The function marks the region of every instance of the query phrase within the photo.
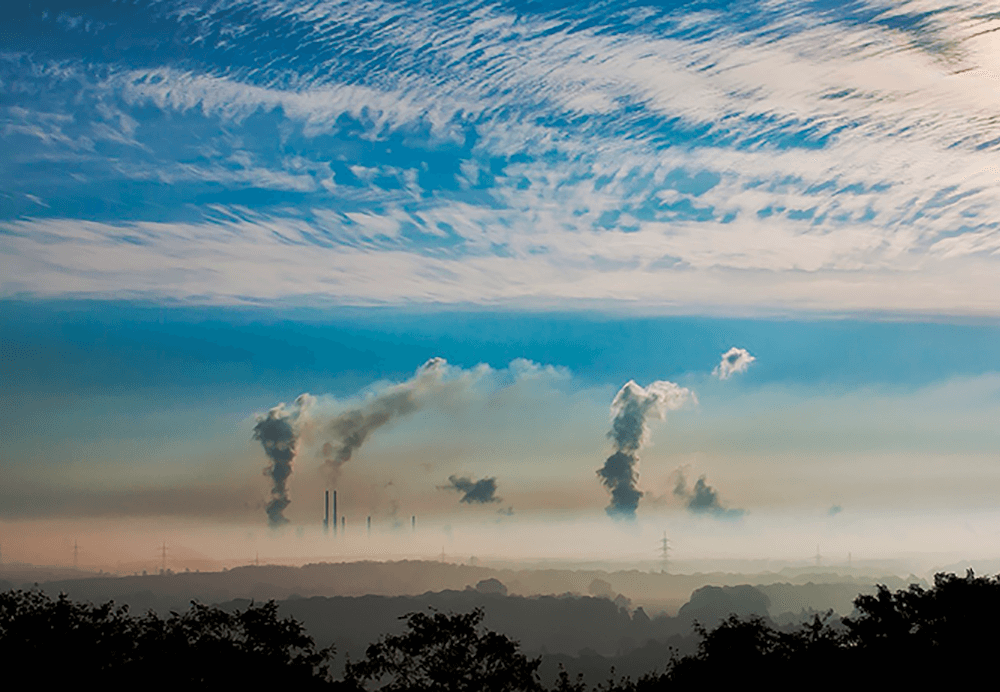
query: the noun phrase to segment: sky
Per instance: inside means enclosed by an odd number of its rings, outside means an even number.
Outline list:
[[[75,540],[95,567],[155,556],[167,540],[176,552],[231,558],[464,554],[600,559],[654,557],[664,531],[680,556],[809,559],[815,552],[876,558],[919,552],[996,557],[1000,386],[995,347],[1000,329],[999,228],[1000,4],[951,2],[181,2],[5,2],[0,10],[0,452],[0,547],[4,559],[67,564]],[[335,540],[322,532],[323,489],[336,489],[347,528]]]

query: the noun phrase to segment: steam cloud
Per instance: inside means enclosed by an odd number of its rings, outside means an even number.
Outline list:
[[[644,388],[630,380],[619,391],[611,404],[612,428],[607,435],[614,443],[615,451],[597,472],[602,482],[611,492],[611,502],[605,510],[610,517],[622,519],[634,519],[639,501],[643,494],[637,487],[638,475],[636,469],[638,459],[637,452],[648,440],[647,418],[651,415],[664,420],[666,411],[679,409],[690,399],[694,399],[693,392],[668,381],[657,381]]]
[[[253,438],[260,441],[271,463],[265,472],[272,480],[271,500],[266,509],[269,523],[273,528],[288,522],[283,513],[291,501],[287,491],[287,481],[292,472],[300,440],[305,435],[327,438],[321,449],[325,463],[336,476],[340,469],[364,443],[374,431],[395,419],[414,412],[421,408],[427,399],[442,391],[447,363],[443,358],[432,358],[423,365],[412,379],[386,389],[373,396],[360,407],[329,417],[316,411],[316,398],[308,394],[299,395],[291,409],[286,409],[284,404],[279,404],[265,416],[259,418],[253,430]]]
[[[717,376],[721,380],[727,379],[733,375],[745,372],[753,361],[757,360],[747,350],[736,347],[732,347],[724,354],[718,366],[713,370],[713,374]]]
[[[744,513],[743,509],[728,509],[721,504],[717,491],[712,487],[708,485],[705,474],[699,477],[692,490],[688,491],[686,478],[682,472],[678,470],[677,479],[673,492],[676,497],[683,499],[688,510],[697,514],[708,514],[720,519],[739,519]]]
[[[496,477],[485,478],[475,481],[467,477],[458,477],[453,475],[448,477],[449,485],[441,487],[445,489],[449,489],[464,493],[459,502],[474,504],[481,504],[497,502],[501,502],[502,498],[496,496]]]

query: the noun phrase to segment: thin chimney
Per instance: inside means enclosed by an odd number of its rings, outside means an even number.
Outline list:
[[[325,492],[325,502],[324,517],[323,522],[324,532],[327,533],[329,529],[330,511],[330,493],[328,489]]]
[[[333,492],[332,519],[333,523],[334,534],[338,533],[337,532],[337,522],[338,518],[337,509],[337,492],[335,489]]]

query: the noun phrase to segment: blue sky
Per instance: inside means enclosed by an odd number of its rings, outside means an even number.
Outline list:
[[[263,301],[301,304],[462,303],[551,308],[629,306],[665,311],[754,313],[795,310],[995,314],[996,193],[997,15],[981,3],[592,3],[222,2],[6,3],[1,66],[3,292],[7,296],[140,297],[230,304]]]
[[[495,507],[468,507],[440,488],[450,475],[491,478],[517,517],[577,516],[603,522],[607,495],[594,474],[608,456],[609,405],[624,383],[667,380],[691,391],[689,403],[647,423],[648,445],[639,452],[640,521],[669,515],[724,542],[764,518],[785,530],[807,515],[823,523],[801,541],[837,535],[830,509],[864,536],[868,520],[926,510],[973,528],[963,511],[992,512],[1000,389],[996,377],[1000,179],[997,165],[1000,57],[1000,6],[976,2],[294,2],[32,2],[0,7],[0,327],[3,349],[4,516],[9,523],[75,517],[172,515],[255,525],[268,495],[263,449],[249,436],[256,416],[305,392],[319,397],[315,413],[332,418],[409,379],[432,356],[446,359],[451,392],[465,405],[435,403],[374,433],[341,477],[378,517],[411,505],[448,523],[497,521]],[[307,438],[292,481],[292,523],[313,517],[323,471]],[[671,488],[704,475],[730,512],[697,516]],[[756,357],[746,370],[724,381],[711,374],[731,346]]]

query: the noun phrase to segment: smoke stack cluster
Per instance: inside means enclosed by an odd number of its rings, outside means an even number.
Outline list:
[[[636,468],[638,463],[637,451],[648,442],[647,418],[652,415],[664,419],[666,411],[678,409],[695,397],[690,390],[668,381],[657,381],[644,388],[630,380],[619,391],[611,404],[612,428],[607,435],[613,442],[615,451],[596,473],[611,493],[611,501],[606,511],[609,516],[619,519],[634,519],[639,501],[643,494],[637,487],[638,475]]]
[[[260,416],[253,430],[254,439],[260,441],[270,462],[265,472],[272,480],[271,499],[267,506],[268,523],[274,528],[288,522],[282,513],[290,503],[287,486],[302,435],[323,440],[320,450],[326,466],[335,479],[341,468],[376,430],[394,420],[410,414],[445,393],[447,364],[443,358],[432,358],[419,368],[411,379],[388,388],[370,397],[360,407],[333,415],[326,415],[317,404],[316,398],[308,394],[301,394],[287,410],[284,403],[272,408],[266,416]],[[336,493],[334,493],[333,527],[336,532]]]

